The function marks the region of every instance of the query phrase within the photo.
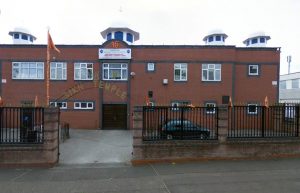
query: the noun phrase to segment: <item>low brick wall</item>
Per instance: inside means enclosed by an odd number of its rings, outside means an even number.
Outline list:
[[[294,137],[296,138],[260,139],[227,139],[228,127],[228,117],[227,106],[219,109],[218,123],[219,127],[218,140],[174,140],[152,141],[142,141],[142,131],[143,123],[142,108],[136,106],[133,119],[134,120],[133,141],[133,155],[132,164],[140,164],[156,162],[174,162],[219,159],[244,159],[280,157],[300,156],[300,138]]]
[[[0,145],[0,167],[51,167],[58,163],[58,159],[59,157],[58,153],[59,149],[58,138],[59,111],[59,110],[55,108],[45,108],[44,113],[44,144],[18,145]]]

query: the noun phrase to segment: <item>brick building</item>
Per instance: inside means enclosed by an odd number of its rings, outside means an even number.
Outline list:
[[[227,103],[230,96],[234,103],[245,103],[253,106],[263,104],[265,96],[268,96],[270,104],[278,101],[278,88],[280,61],[280,48],[274,47],[266,47],[266,42],[271,38],[262,34],[257,34],[244,41],[246,47],[240,47],[225,45],[226,34],[219,32],[213,32],[204,38],[205,45],[137,45],[133,43],[139,39],[139,33],[127,28],[109,28],[100,33],[106,41],[101,45],[57,45],[62,54],[51,52],[50,79],[50,103],[54,106],[61,106],[61,120],[70,123],[70,128],[97,129],[111,129],[132,128],[132,118],[133,106],[149,104],[154,105],[216,105]],[[0,93],[5,105],[31,105],[37,97],[40,104],[45,104],[46,98],[46,45],[32,44],[35,37],[21,30],[10,32],[14,40],[15,44],[0,44],[0,60],[1,80]]]

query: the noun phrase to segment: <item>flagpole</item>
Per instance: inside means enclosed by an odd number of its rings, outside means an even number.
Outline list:
[[[47,46],[47,53],[46,68],[46,106],[50,105],[49,104],[50,94],[49,90],[50,84],[50,55],[49,40],[49,31],[48,29],[47,39],[48,39],[47,43],[48,41]]]

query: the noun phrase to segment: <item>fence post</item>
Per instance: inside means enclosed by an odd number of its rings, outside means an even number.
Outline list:
[[[141,147],[140,147],[143,142],[143,133],[142,135],[143,129],[143,107],[139,106],[135,106],[133,111],[133,153],[132,151],[133,159],[135,159],[140,158],[142,155]]]
[[[300,135],[300,105],[297,105],[296,108],[296,122],[297,136],[298,138]]]
[[[266,107],[264,106],[261,107],[261,113],[262,111],[261,116],[261,122],[262,134],[261,135],[263,136],[260,136],[264,138],[265,136],[265,119],[266,121],[265,116],[266,112],[265,114]]]
[[[226,105],[220,105],[218,108],[218,139],[220,143],[225,143],[227,141],[228,131],[228,106]]]

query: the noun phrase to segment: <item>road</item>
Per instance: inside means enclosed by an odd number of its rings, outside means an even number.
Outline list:
[[[0,169],[0,192],[3,193],[65,193],[193,193],[191,192],[204,193],[300,193],[300,158],[287,158],[285,159],[261,160],[216,161],[198,162],[181,164],[177,163],[155,164],[140,166],[132,166],[124,163],[112,164],[100,164],[60,165],[54,168],[48,169]]]

